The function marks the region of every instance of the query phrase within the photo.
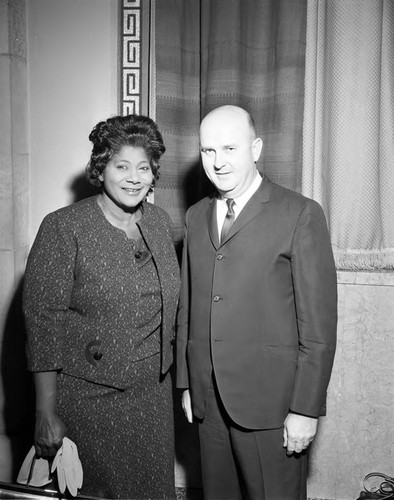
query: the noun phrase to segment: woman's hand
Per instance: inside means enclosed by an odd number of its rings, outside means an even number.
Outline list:
[[[63,439],[66,434],[66,427],[63,421],[54,413],[50,414],[37,411],[36,416],[35,430],[34,437],[34,441],[36,452],[36,456],[39,458],[52,458],[56,455],[57,451],[62,445]]]
[[[34,437],[34,442],[36,450],[36,454],[38,458],[50,458],[55,456],[58,449],[62,446],[62,442],[66,432],[66,427],[64,423],[58,416],[56,412],[57,371],[50,371],[48,372],[38,372],[34,374],[35,387],[36,391],[36,417]]]

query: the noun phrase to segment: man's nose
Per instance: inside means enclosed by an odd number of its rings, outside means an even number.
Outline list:
[[[217,170],[219,170],[224,166],[225,162],[224,157],[221,153],[217,152],[215,153],[214,162],[214,168]]]

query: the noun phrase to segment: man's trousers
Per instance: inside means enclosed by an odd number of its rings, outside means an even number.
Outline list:
[[[251,430],[243,428],[234,423],[228,415],[222,403],[214,380],[212,380],[208,398],[205,418],[199,423],[199,428],[204,496],[205,500],[306,500],[307,457],[306,453],[288,456],[283,445],[283,428],[266,430]]]

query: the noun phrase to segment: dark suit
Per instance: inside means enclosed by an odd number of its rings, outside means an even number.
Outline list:
[[[280,429],[289,411],[313,417],[324,414],[326,391],[332,367],[336,342],[336,273],[325,218],[321,207],[314,201],[274,184],[265,177],[263,182],[238,216],[225,240],[220,243],[217,229],[215,196],[205,198],[189,209],[186,218],[186,229],[182,268],[182,284],[178,325],[177,352],[177,384],[179,388],[190,388],[194,415],[200,419],[204,418],[213,369],[220,398],[230,418],[238,425],[248,429]]]

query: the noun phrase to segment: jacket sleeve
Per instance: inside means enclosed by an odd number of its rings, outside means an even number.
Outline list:
[[[186,215],[185,231],[183,241],[183,248],[181,268],[181,287],[178,312],[177,321],[176,354],[176,388],[185,389],[189,387],[189,382],[187,360],[187,351],[189,320],[189,274],[187,241],[188,221],[188,211]]]
[[[24,281],[23,298],[23,309],[25,317],[27,334],[28,366],[31,371],[43,371],[58,370],[62,368],[62,345],[63,341],[65,316],[69,307],[74,278],[74,267],[76,250],[71,231],[61,225],[57,213],[51,213],[43,220],[28,258]]]
[[[325,403],[326,392],[331,373],[336,345],[337,307],[337,285],[336,272],[329,235],[323,210],[316,202],[309,200],[298,219],[293,238],[291,262],[299,338],[299,354],[295,381],[290,409],[294,412],[318,418]]]

